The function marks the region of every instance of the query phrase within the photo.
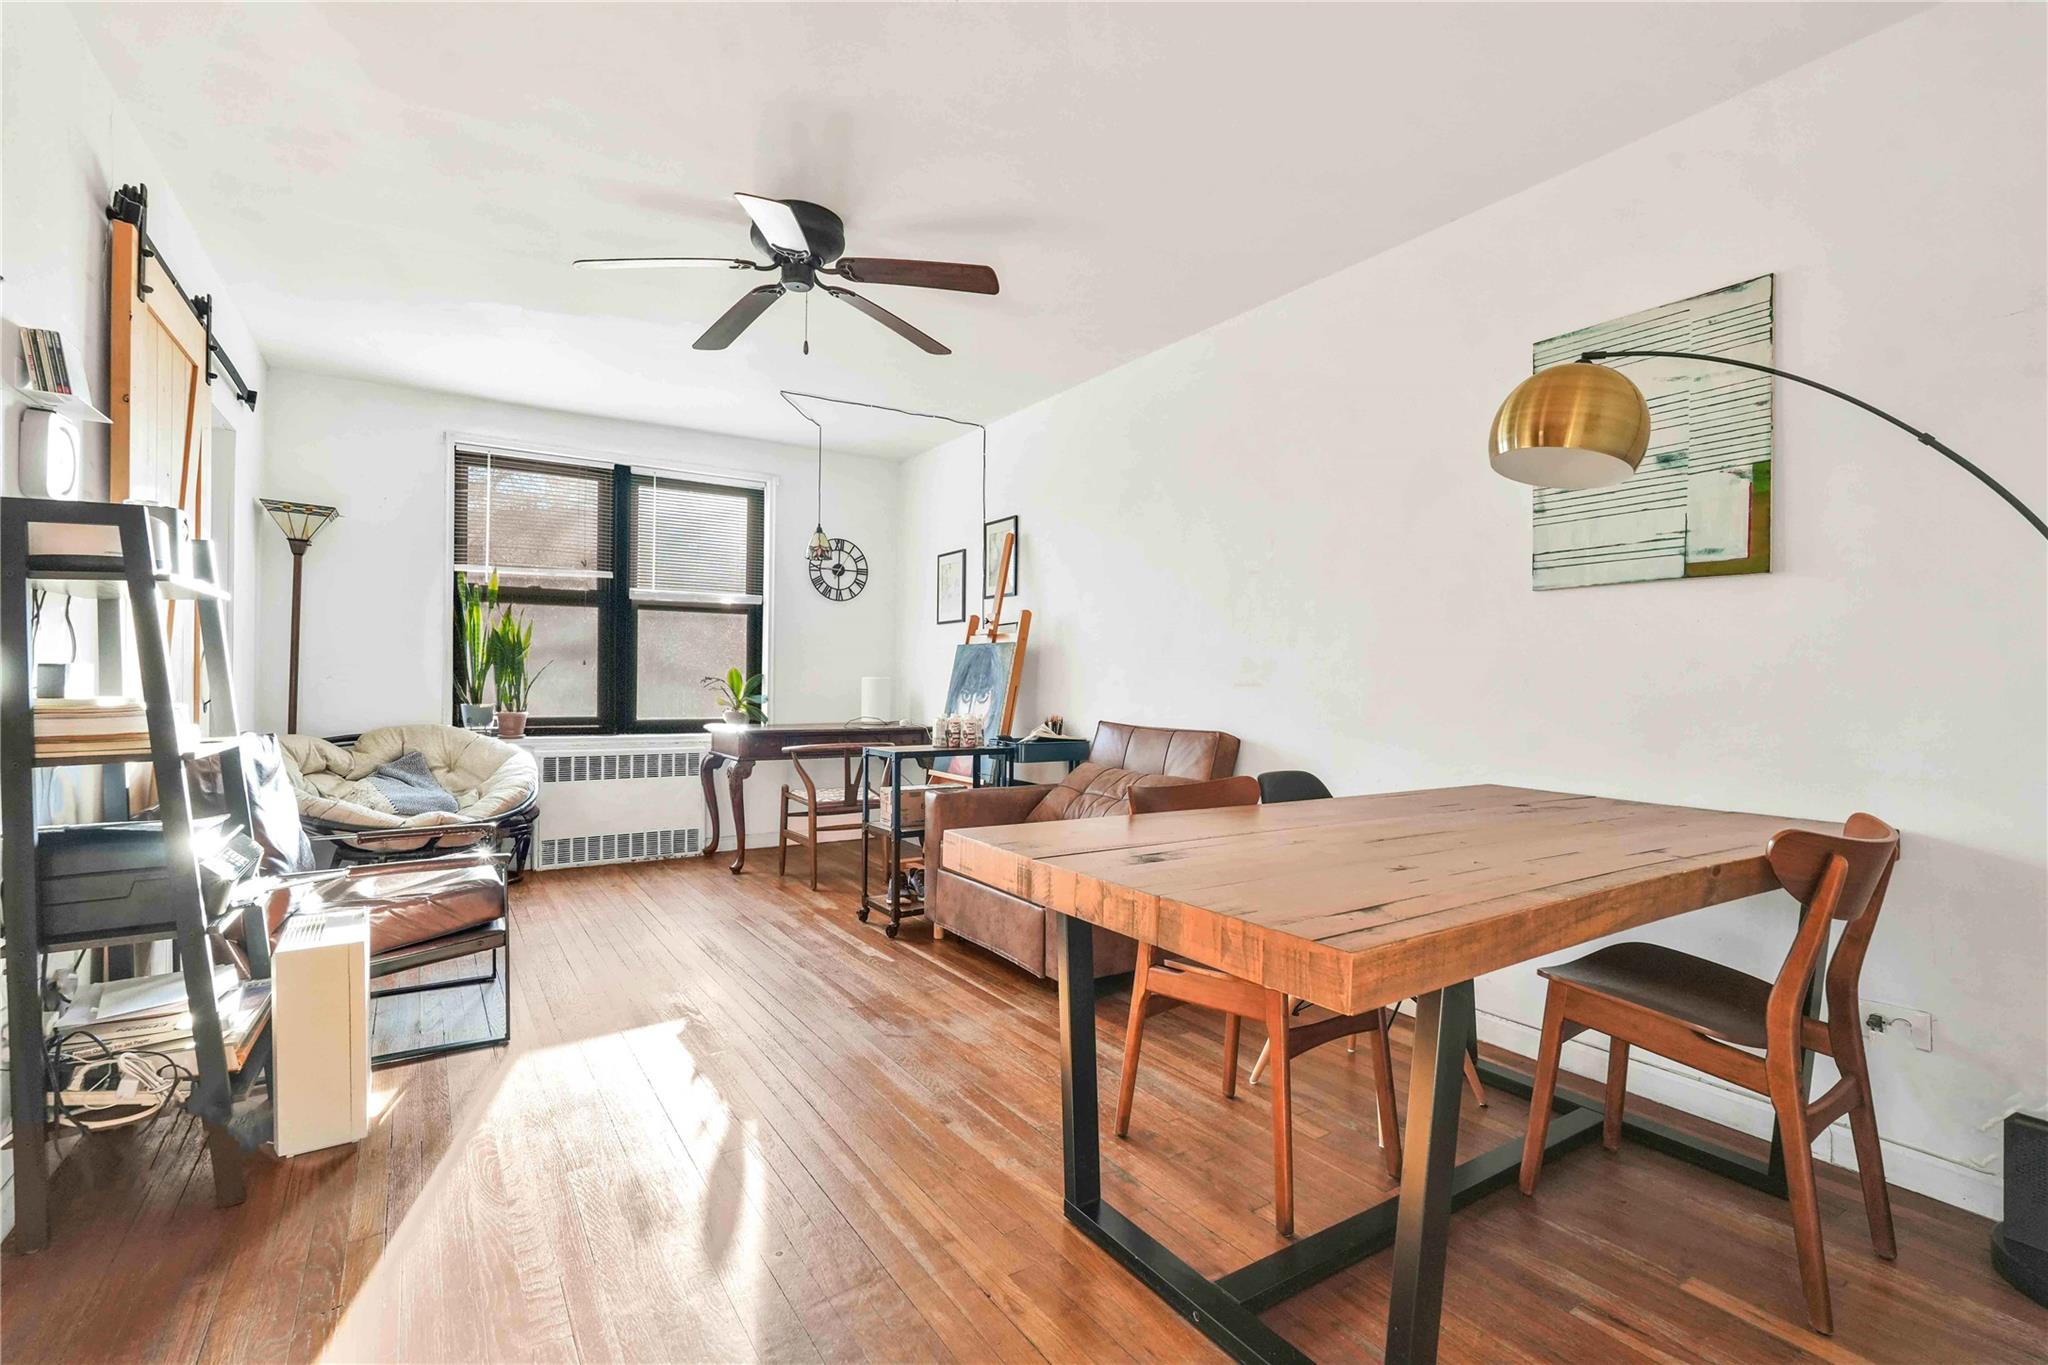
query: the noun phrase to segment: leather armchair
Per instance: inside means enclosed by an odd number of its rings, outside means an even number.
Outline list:
[[[1093,738],[1089,759],[1056,785],[930,791],[926,796],[924,848],[941,858],[945,830],[1128,814],[1132,788],[1211,780],[1233,775],[1239,747],[1237,737],[1218,731],[1194,731],[1103,722]],[[1041,978],[1056,973],[1052,918],[1036,905],[938,867],[929,870],[928,911],[936,928],[980,945]],[[1094,951],[1098,977],[1130,971],[1135,963],[1135,943],[1125,937],[1097,929]]]

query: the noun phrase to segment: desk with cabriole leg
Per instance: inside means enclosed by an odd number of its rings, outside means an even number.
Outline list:
[[[1383,1248],[1395,1251],[1385,1355],[1391,1363],[1435,1360],[1450,1209],[1514,1182],[1520,1165],[1519,1138],[1461,1164],[1454,1162],[1463,1055],[1475,1028],[1472,978],[1639,925],[1776,888],[1764,848],[1783,828],[1840,829],[1825,823],[1485,786],[1253,807],[947,831],[941,856],[946,868],[1059,913],[1065,1207],[1068,1219],[1238,1360],[1299,1361],[1303,1356],[1256,1315]],[[1092,927],[1098,925],[1346,1015],[1418,996],[1401,1194],[1211,1282],[1101,1197]],[[1627,1120],[1629,1135],[1761,1188],[1784,1192],[1777,1145],[1767,1166],[1653,1124]],[[1545,1151],[1556,1154],[1599,1133],[1602,1111],[1560,1095]],[[1528,1080],[1490,1063],[1480,1068],[1489,1084],[1527,1096]]]
[[[744,725],[714,723],[706,727],[711,747],[699,770],[709,829],[703,855],[708,858],[717,853],[721,835],[715,776],[719,768],[729,765],[728,784],[736,847],[730,869],[735,875],[743,871],[747,849],[744,785],[756,762],[782,759],[790,747],[824,743],[911,744],[929,741],[930,729],[920,725],[829,722],[811,723]]]

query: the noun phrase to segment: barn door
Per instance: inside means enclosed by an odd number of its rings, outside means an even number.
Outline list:
[[[109,474],[110,501],[136,500],[175,505],[185,512],[194,538],[208,534],[209,438],[212,404],[208,380],[207,327],[154,257],[141,253],[141,236],[134,223],[112,222],[109,388],[112,421]],[[200,665],[197,613],[189,603],[169,602],[164,612],[174,697],[189,699],[193,721],[203,724],[205,672]]]

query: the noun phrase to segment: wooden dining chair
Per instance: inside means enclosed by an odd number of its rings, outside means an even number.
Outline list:
[[[1276,770],[1259,774],[1258,781],[1262,803],[1267,804],[1333,799],[1330,790],[1314,773],[1301,770]],[[1468,1047],[1463,1067],[1466,1081],[1479,1107],[1487,1107],[1488,1097],[1477,1068],[1479,1057],[1477,1041],[1475,1037]],[[1249,1078],[1251,1084],[1259,1084],[1270,1059],[1270,1039],[1262,1048],[1254,1062]],[[1356,1043],[1355,1036],[1347,1038],[1346,1053],[1355,1053]],[[1294,1002],[1292,1013],[1301,1014],[1307,1007],[1307,1002]]]
[[[800,788],[782,785],[780,797],[780,825],[778,849],[778,874],[786,876],[789,845],[794,842],[810,846],[810,890],[818,890],[818,849],[821,834],[861,829],[864,819],[864,796],[854,768],[865,748],[861,744],[821,743],[790,746],[784,751],[791,763]],[[841,759],[841,780],[837,787],[819,787],[804,760],[818,761],[836,757]],[[821,822],[841,815],[853,818],[832,823]],[[792,824],[792,817],[801,817],[802,831]]]
[[[1293,1236],[1293,1163],[1291,1117],[1291,1060],[1325,1042],[1362,1033],[1371,1033],[1378,1100],[1378,1139],[1389,1176],[1400,1178],[1400,1130],[1385,1026],[1392,1013],[1382,1009],[1291,1024],[1291,1001],[1283,994],[1201,964],[1160,954],[1155,947],[1138,944],[1115,1127],[1117,1137],[1127,1138],[1146,1017],[1156,1007],[1189,1004],[1220,1011],[1224,1017],[1222,1092],[1227,1099],[1235,1096],[1241,1024],[1247,1018],[1265,1025],[1268,1054],[1274,1058],[1271,1087],[1275,1184],[1274,1219],[1281,1236]],[[1247,775],[1208,782],[1132,788],[1129,799],[1132,815],[1260,804],[1260,783]]]
[[[1610,945],[1576,961],[1541,970],[1550,982],[1520,1177],[1522,1192],[1532,1194],[1541,1168],[1563,1041],[1587,1027],[1611,1036],[1603,1140],[1609,1150],[1619,1145],[1629,1048],[1643,1048],[1770,1098],[1780,1127],[1797,1255],[1810,1323],[1820,1333],[1833,1331],[1811,1144],[1831,1122],[1846,1115],[1852,1131],[1865,1208],[1877,1255],[1895,1259],[1896,1246],[1861,1031],[1859,977],[1899,849],[1898,832],[1876,817],[1859,813],[1848,819],[1841,836],[1791,829],[1772,838],[1766,854],[1781,884],[1804,904],[1800,926],[1774,982],[1660,945],[1637,942]],[[1802,1048],[1832,1057],[1842,1078],[1819,1099],[1808,1102],[1801,1079]],[[1825,976],[1826,1022],[1808,1019],[1803,1007],[1834,920],[1845,924]]]

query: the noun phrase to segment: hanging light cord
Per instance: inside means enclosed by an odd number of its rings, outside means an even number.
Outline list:
[[[980,433],[981,501],[983,521],[987,521],[987,428],[984,424],[943,414],[909,410],[882,404],[852,400],[796,391],[780,390],[780,395],[796,412],[817,429],[820,455],[820,508],[822,500],[822,425],[796,402],[799,398],[876,410],[910,417],[941,421],[976,429]]]

